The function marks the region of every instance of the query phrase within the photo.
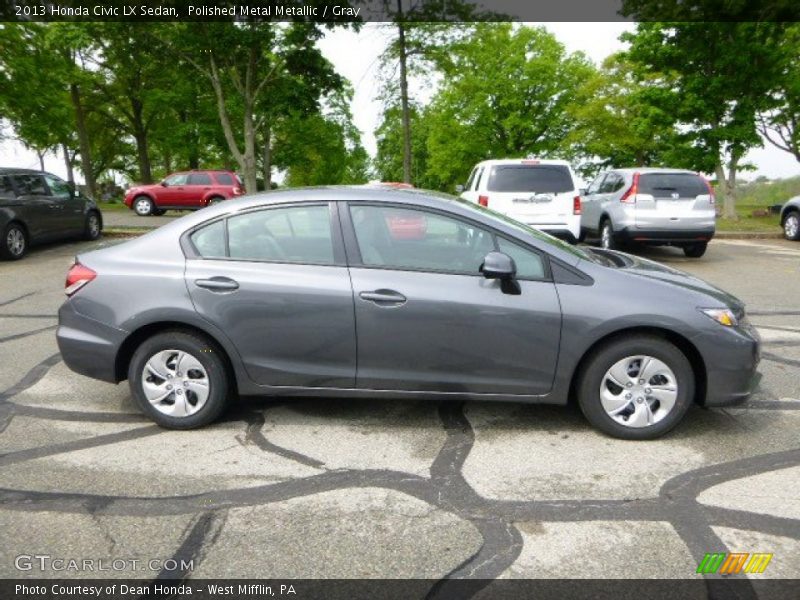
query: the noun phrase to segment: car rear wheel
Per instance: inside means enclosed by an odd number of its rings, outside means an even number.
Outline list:
[[[173,429],[192,429],[213,422],[222,412],[226,406],[230,384],[220,349],[214,344],[199,335],[183,331],[168,331],[154,336],[144,341],[136,350],[131,360],[128,371],[129,384],[133,397],[145,414],[162,427]]]
[[[208,205],[215,205],[224,200],[224,198],[219,196],[213,196],[215,197],[211,197],[208,201]]]
[[[0,257],[9,260],[17,260],[22,258],[28,250],[28,238],[25,230],[19,223],[10,223],[4,230],[2,240],[2,245],[0,245]]]
[[[610,220],[606,218],[602,223],[600,231],[600,244],[602,248],[611,250],[619,248],[614,236],[614,230]]]
[[[707,242],[701,242],[687,245],[683,247],[684,254],[688,257],[693,258],[698,258],[702,257],[705,253],[707,248]]]
[[[86,218],[84,233],[84,239],[92,241],[98,239],[101,233],[101,223],[99,215],[96,211],[90,211]]]
[[[787,240],[795,241],[800,240],[800,212],[796,211],[789,212],[784,220],[783,227],[784,231],[784,235]]]
[[[134,210],[138,216],[148,216],[152,214],[154,210],[154,206],[152,200],[145,196],[140,196],[134,199]]]
[[[157,216],[161,216],[165,214],[167,212],[166,209],[155,209],[152,211],[152,215]]]
[[[687,358],[676,346],[661,338],[653,336],[637,335],[618,339],[601,347],[591,355],[579,377],[576,388],[580,407],[589,422],[598,429],[614,437],[633,440],[654,439],[666,433],[678,424],[690,407],[694,394],[694,374]]]

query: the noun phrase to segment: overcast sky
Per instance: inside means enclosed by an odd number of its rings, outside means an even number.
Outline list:
[[[319,43],[323,52],[341,74],[350,79],[355,92],[352,108],[355,123],[362,133],[363,142],[369,154],[374,155],[375,147],[374,131],[380,119],[381,104],[377,101],[378,90],[378,58],[385,47],[391,32],[383,24],[367,23],[359,33],[343,30],[331,32]],[[618,38],[621,33],[634,27],[629,23],[569,23],[544,23],[566,47],[569,52],[582,51],[597,64],[610,54],[624,47]],[[800,175],[800,164],[789,154],[766,144],[764,148],[753,150],[746,159],[755,164],[757,172],[744,174],[748,179],[762,174],[772,178],[788,177]],[[0,144],[0,165],[30,168],[38,168],[38,159],[35,153],[27,151],[18,143],[6,141]],[[65,168],[61,157],[48,156],[45,160],[46,169],[65,178]],[[412,81],[411,94],[425,97],[430,95],[430,90],[421,90]]]

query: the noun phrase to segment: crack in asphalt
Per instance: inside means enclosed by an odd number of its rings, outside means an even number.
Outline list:
[[[191,495],[159,497],[135,497],[82,493],[47,492],[0,488],[0,504],[5,509],[26,512],[50,511],[68,514],[88,514],[97,521],[104,516],[159,516],[188,514],[195,515],[182,534],[182,540],[172,557],[179,564],[192,560],[198,565],[224,529],[230,508],[260,506],[332,491],[359,488],[379,488],[406,494],[473,525],[482,539],[478,549],[443,577],[428,591],[427,598],[441,599],[457,593],[459,598],[471,598],[513,565],[523,550],[524,540],[515,523],[525,521],[545,523],[600,521],[669,522],[698,563],[706,552],[729,550],[712,527],[729,527],[800,540],[800,520],[700,503],[697,498],[706,490],[726,482],[800,465],[800,448],[739,459],[688,470],[665,481],[656,497],[619,500],[503,500],[482,497],[467,481],[462,471],[475,442],[475,433],[466,413],[466,403],[446,402],[438,405],[438,417],[446,437],[430,467],[430,478],[390,469],[337,469],[254,487],[215,490]],[[142,424],[136,428],[80,440],[0,454],[0,466],[143,438],[165,432],[138,414],[65,410],[14,403],[11,399],[38,383],[61,358],[57,352],[31,368],[20,381],[0,394],[0,434],[16,415],[52,420]],[[246,424],[244,434],[235,436],[238,442],[313,468],[326,469],[323,461],[270,442],[263,430],[269,407],[259,410],[250,409],[238,418]],[[756,597],[752,585],[732,585],[731,581],[745,576],[705,575],[708,597],[748,600]],[[760,410],[797,410],[800,402],[770,400],[752,402],[746,406]],[[191,572],[162,570],[156,579],[187,579]],[[794,366],[800,363],[765,351],[763,359]],[[48,327],[0,339],[0,343],[52,329]],[[32,294],[27,294],[0,304],[9,304]]]

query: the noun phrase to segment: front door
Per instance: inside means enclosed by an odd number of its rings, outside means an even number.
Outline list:
[[[338,229],[331,226],[331,208],[327,203],[256,210],[217,221],[193,233],[190,238],[200,258],[187,259],[186,284],[198,314],[222,328],[236,348],[251,379],[260,385],[326,388],[354,388],[356,355],[352,289],[340,245]]]
[[[357,387],[371,389],[541,395],[551,391],[558,352],[561,322],[560,306],[554,284],[548,280],[544,256],[475,225],[439,213],[380,205],[355,204],[350,205],[349,219],[343,214],[345,227],[352,228],[357,247],[347,249],[354,292],[358,354]],[[485,279],[478,271],[485,255],[496,248],[508,254],[517,261],[521,294],[504,294],[499,281]]]
[[[158,191],[156,204],[159,206],[178,207],[187,205],[188,181],[189,174],[185,173],[178,173],[167,177],[162,184],[162,189]]]

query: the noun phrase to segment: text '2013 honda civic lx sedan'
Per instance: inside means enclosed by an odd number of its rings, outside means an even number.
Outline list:
[[[356,187],[300,189],[249,196],[201,210],[132,241],[78,256],[67,277],[67,299],[59,312],[58,344],[66,364],[76,372],[108,382],[127,380],[140,408],[162,427],[188,429],[210,423],[220,415],[230,397],[253,395],[489,400],[564,404],[575,397],[587,419],[597,428],[619,438],[652,439],[675,427],[693,403],[714,407],[743,402],[751,392],[759,359],[759,340],[738,299],[688,274],[619,252],[576,248],[478,205],[431,192]]]

